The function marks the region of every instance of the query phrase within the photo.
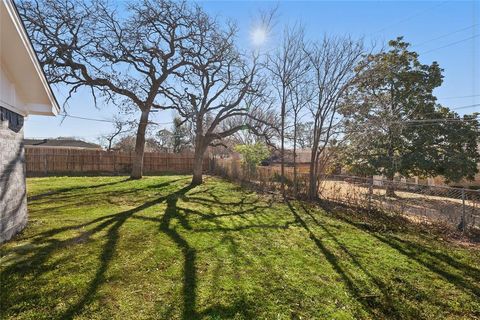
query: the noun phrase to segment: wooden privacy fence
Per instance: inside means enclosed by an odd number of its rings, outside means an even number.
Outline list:
[[[63,148],[49,148],[25,147],[25,156],[26,172],[27,176],[39,176],[59,174],[71,175],[90,174],[129,174],[134,160],[134,152],[124,152],[96,150]],[[173,173],[180,173],[184,174],[191,173],[193,168],[194,155],[191,153],[184,153],[180,154],[168,153],[146,152],[144,156],[144,174]],[[210,163],[209,158],[205,157],[203,165],[204,170],[208,170]]]

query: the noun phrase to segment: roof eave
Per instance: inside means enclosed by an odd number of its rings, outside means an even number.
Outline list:
[[[18,9],[12,0],[0,0],[3,1],[8,12],[21,39],[33,65],[38,75],[47,95],[50,102],[51,106],[41,105],[43,110],[39,110],[39,105],[32,109],[33,110],[28,109],[28,114],[56,115],[60,113],[60,108],[57,100],[50,85],[47,80],[46,76],[35,52],[31,41],[27,34],[25,25],[20,17]],[[50,112],[46,111],[44,107],[48,108]]]

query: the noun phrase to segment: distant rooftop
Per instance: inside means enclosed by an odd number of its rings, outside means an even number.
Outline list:
[[[311,150],[309,149],[299,149],[297,150],[296,151],[296,162],[297,164],[306,163],[310,163],[311,159]],[[281,159],[280,150],[275,150],[266,162],[273,164],[276,163],[281,163]],[[293,150],[289,149],[285,149],[284,159],[286,164],[293,164]]]
[[[101,149],[101,146],[93,143],[86,142],[81,140],[70,138],[57,138],[55,139],[24,139],[24,145],[28,147],[33,147],[60,148],[58,147],[65,148],[88,149]]]

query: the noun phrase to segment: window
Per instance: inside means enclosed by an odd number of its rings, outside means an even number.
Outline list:
[[[2,107],[0,107],[0,122],[5,123],[3,122],[8,122],[8,128],[14,132],[18,132],[22,129],[24,121],[24,117],[12,111]]]

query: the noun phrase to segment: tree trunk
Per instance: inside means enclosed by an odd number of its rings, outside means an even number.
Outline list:
[[[393,181],[394,179],[396,169],[394,159],[394,154],[393,143],[392,141],[393,139],[391,134],[389,134],[390,138],[390,141],[387,152],[388,158],[389,158],[391,167],[389,171],[388,169],[386,175],[388,182],[386,189],[386,196],[389,197],[395,197],[395,190]]]
[[[315,171],[316,173],[316,149],[312,148],[310,165],[309,178],[309,189],[308,196],[310,200],[315,200],[317,197],[317,181]]]
[[[293,170],[294,170],[293,174],[294,192],[296,198],[298,194],[298,190],[297,171],[297,166],[296,161],[297,153],[296,155],[297,135],[297,113],[295,113],[294,118],[294,128],[293,147]]]
[[[285,136],[284,138],[285,120],[285,102],[282,101],[281,114],[281,190],[282,196],[286,197],[285,196],[285,169],[284,171],[285,166],[284,157],[285,153],[284,144]]]
[[[196,186],[194,185],[199,185],[203,183],[203,154],[199,154],[201,155],[195,155],[194,159],[193,174],[191,185]]]
[[[191,183],[192,187],[193,186],[199,185],[203,183],[203,163],[204,153],[206,149],[203,144],[203,140],[202,142],[201,139],[197,139],[195,146],[194,162],[193,169],[193,175]]]
[[[143,163],[145,144],[145,136],[148,120],[150,109],[147,109],[142,111],[138,128],[136,137],[135,152],[134,160],[130,177],[132,179],[141,179],[143,175]]]
[[[393,182],[394,178],[394,174],[389,173],[387,176],[388,183],[386,187],[386,196],[389,197],[394,197],[396,196],[395,191],[394,183]]]

